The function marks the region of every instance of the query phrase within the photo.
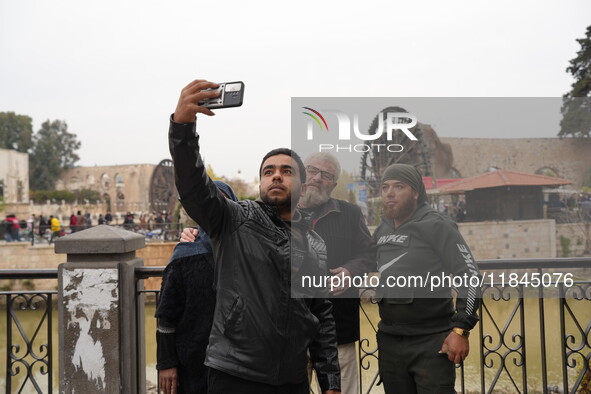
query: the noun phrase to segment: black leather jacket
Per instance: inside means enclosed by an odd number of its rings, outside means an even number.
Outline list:
[[[225,198],[207,175],[201,156],[194,124],[177,124],[171,121],[169,133],[169,147],[174,162],[176,185],[184,209],[211,237],[216,263],[217,300],[205,365],[245,379],[275,385],[301,382],[307,379],[307,350],[309,349],[322,390],[340,389],[340,378],[334,321],[331,313],[332,305],[312,289],[292,289],[291,283],[301,274],[317,273],[319,266],[318,259],[325,260],[324,242],[313,232],[308,230],[309,223],[296,213],[290,224],[281,221],[274,208],[258,201],[243,201],[236,203]]]

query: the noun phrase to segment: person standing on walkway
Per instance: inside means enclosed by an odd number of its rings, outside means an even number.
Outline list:
[[[356,343],[359,339],[360,332],[359,311],[359,288],[349,287],[348,282],[354,277],[362,277],[367,273],[376,271],[375,254],[375,244],[372,239],[359,206],[331,197],[331,193],[335,189],[341,170],[340,162],[331,154],[326,152],[317,152],[308,157],[304,162],[306,170],[306,190],[299,202],[301,211],[312,214],[313,228],[323,239],[327,246],[327,265],[331,274],[339,279],[341,287],[334,289],[330,298],[332,303],[337,335],[339,362],[341,370],[341,391],[345,394],[358,393],[358,369]]]
[[[383,217],[373,236],[377,244],[378,269],[381,275],[378,293],[380,319],[377,336],[379,356],[379,372],[386,394],[399,393],[419,394],[442,393],[455,393],[455,364],[460,364],[469,354],[469,332],[479,320],[477,313],[480,301],[479,272],[471,253],[456,225],[449,217],[430,208],[426,202],[426,192],[420,173],[412,166],[404,164],[393,164],[384,171],[381,190]],[[417,284],[430,277],[450,277],[463,277],[462,286],[456,287],[458,294],[454,306],[450,286],[441,284],[431,289],[430,284],[410,286],[412,277]]]
[[[40,215],[39,218],[39,224],[38,233],[41,238],[44,238],[49,225],[48,221],[47,221],[43,215]]]
[[[77,231],[80,231],[85,229],[85,216],[83,215],[82,214],[80,210],[78,210],[77,213],[76,217],[77,225]]]
[[[300,199],[299,208],[302,212],[311,215],[314,230],[323,238],[327,247],[327,265],[331,274],[338,276],[342,283],[347,284],[345,278],[360,277],[367,273],[376,271],[375,254],[375,246],[359,207],[345,201],[331,198],[331,194],[336,186],[341,170],[338,160],[329,153],[324,152],[311,155],[304,162],[306,173],[306,190]],[[359,288],[344,286],[334,290],[329,299],[333,305],[333,313],[337,336],[339,362],[341,373],[341,393],[346,394],[358,393],[358,371],[356,342],[359,338],[360,332],[359,309]],[[185,228],[181,235],[181,242],[194,242],[200,232],[195,228]]]
[[[216,262],[216,304],[205,364],[209,369],[209,394],[234,392],[260,394],[288,393],[307,394],[309,390],[307,375],[307,352],[309,348],[322,390],[326,393],[340,393],[340,379],[332,305],[314,289],[306,289],[295,286],[304,275],[322,275],[326,262],[326,248],[321,238],[310,229],[310,223],[295,209],[305,178],[305,170],[300,158],[293,151],[283,148],[272,150],[265,155],[260,166],[260,200],[234,202],[225,198],[208,176],[201,155],[195,120],[196,114],[214,115],[212,111],[197,104],[203,99],[219,96],[216,83],[196,79],[182,90],[176,110],[170,120],[169,144],[174,166],[175,180],[181,203],[190,217],[200,224],[211,238]]]
[[[71,230],[71,233],[76,233],[74,232],[78,231],[78,224],[76,215],[73,212],[72,215],[70,217],[70,221],[69,225]]]
[[[59,238],[61,233],[62,227],[61,223],[58,218],[54,216],[50,216],[49,222],[50,224],[51,234],[52,232],[51,237],[49,243],[51,244],[55,238]]]
[[[170,394],[173,388],[179,388],[175,392],[179,394],[207,392],[207,368],[204,364],[207,345],[212,324],[215,304],[214,271],[215,266],[211,241],[207,234],[202,229],[194,242],[182,242],[176,245],[172,256],[164,271],[160,295],[156,315],[158,319],[157,336],[157,366],[160,384],[165,394]],[[238,201],[230,185],[220,181],[213,181],[226,197]]]

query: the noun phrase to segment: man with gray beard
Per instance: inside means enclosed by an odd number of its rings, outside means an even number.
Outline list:
[[[337,336],[339,362],[341,369],[341,389],[343,394],[358,393],[358,378],[357,355],[355,342],[359,340],[359,289],[349,287],[346,278],[351,279],[376,270],[375,245],[370,235],[360,208],[356,205],[337,199],[331,198],[331,194],[335,188],[342,168],[337,160],[331,153],[319,152],[311,155],[304,162],[306,173],[305,191],[300,199],[298,208],[303,212],[312,215],[313,229],[324,239],[327,249],[327,265],[331,274],[340,278],[342,286],[333,290],[330,299],[333,304],[333,316],[335,321]]]

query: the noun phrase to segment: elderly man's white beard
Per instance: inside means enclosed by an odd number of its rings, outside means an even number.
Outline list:
[[[326,190],[322,190],[315,187],[308,186],[306,191],[304,195],[302,196],[301,201],[302,205],[307,208],[314,208],[328,201],[330,197],[330,194]]]

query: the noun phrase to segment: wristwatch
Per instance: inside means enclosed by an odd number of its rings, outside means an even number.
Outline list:
[[[453,330],[452,331],[459,335],[463,337],[468,338],[470,334],[470,332],[471,331],[467,330],[461,328],[455,327],[451,329]]]

